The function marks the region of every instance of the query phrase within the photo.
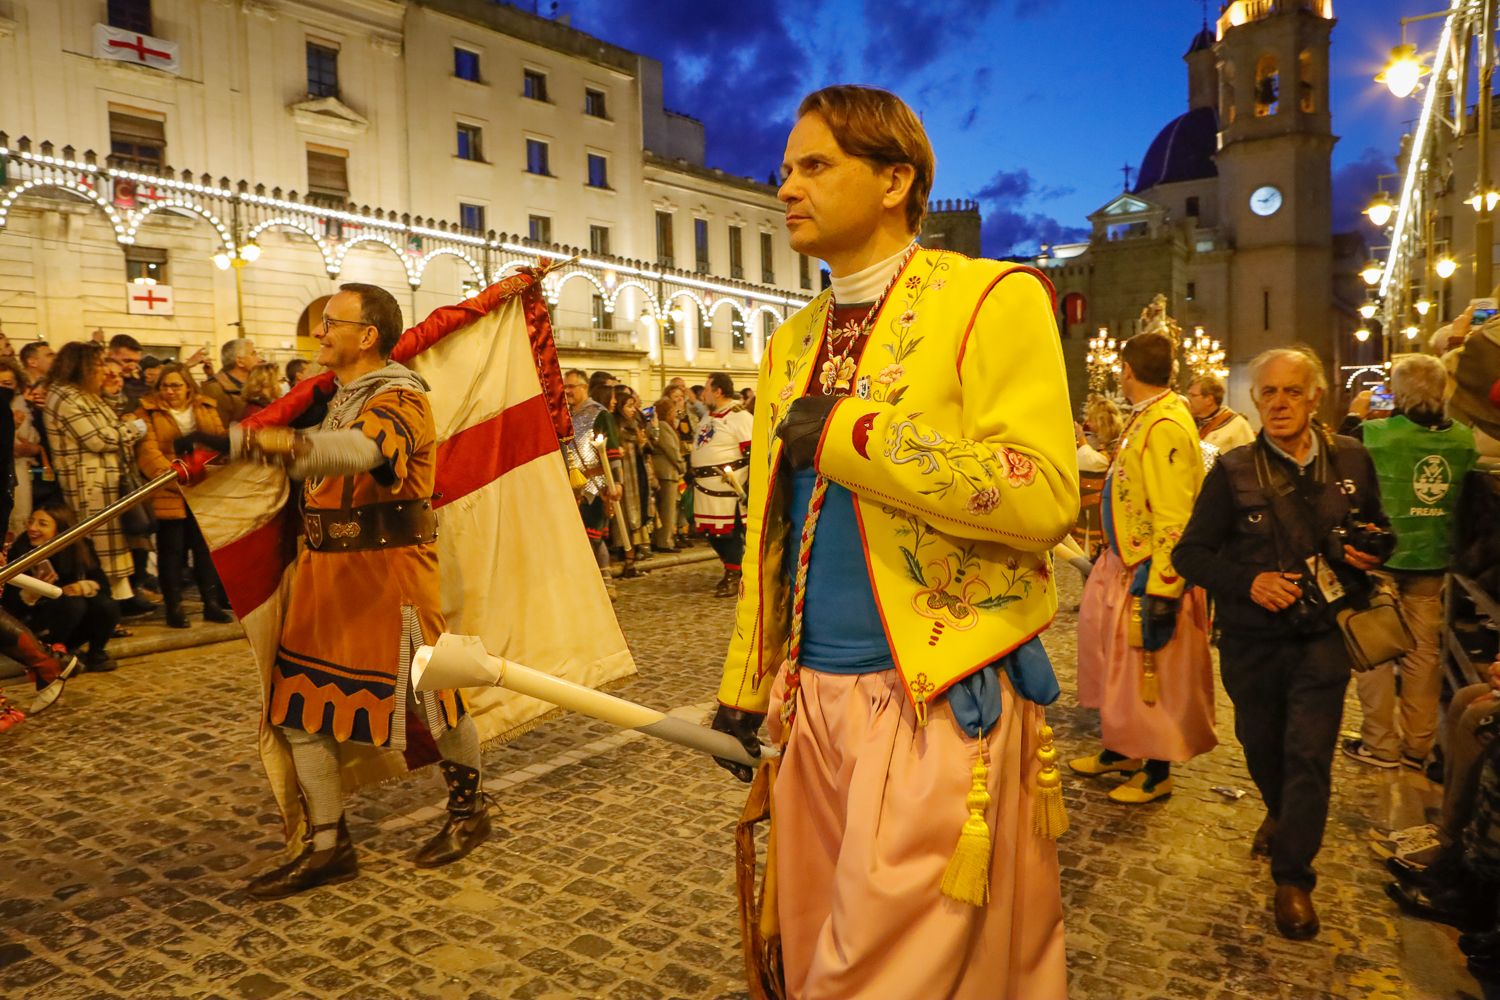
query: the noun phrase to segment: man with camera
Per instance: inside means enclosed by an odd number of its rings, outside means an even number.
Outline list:
[[[1253,841],[1252,854],[1271,858],[1276,926],[1286,938],[1314,937],[1320,927],[1310,894],[1317,880],[1312,865],[1320,846],[1329,804],[1331,766],[1351,667],[1335,614],[1342,608],[1363,606],[1372,588],[1369,576],[1394,546],[1371,459],[1358,440],[1330,434],[1312,419],[1327,388],[1322,364],[1308,352],[1285,348],[1266,351],[1251,362],[1252,396],[1264,428],[1254,444],[1224,454],[1208,476],[1172,560],[1184,577],[1215,597],[1223,684],[1236,708],[1236,733],[1268,812]]]

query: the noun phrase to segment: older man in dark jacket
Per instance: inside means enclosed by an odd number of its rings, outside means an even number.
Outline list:
[[[1264,427],[1256,442],[1225,454],[1210,473],[1172,558],[1182,575],[1215,597],[1223,683],[1236,708],[1236,732],[1268,813],[1252,844],[1252,854],[1271,857],[1277,927],[1289,939],[1312,938],[1320,925],[1309,894],[1317,881],[1311,864],[1320,847],[1329,805],[1331,764],[1351,668],[1335,616],[1337,610],[1367,597],[1371,584],[1367,574],[1389,553],[1391,540],[1372,461],[1359,441],[1329,434],[1312,420],[1327,385],[1320,361],[1301,350],[1279,349],[1263,353],[1252,362],[1253,397]]]

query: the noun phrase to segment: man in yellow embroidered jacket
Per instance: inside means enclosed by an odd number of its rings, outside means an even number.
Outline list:
[[[1121,388],[1133,407],[1103,493],[1102,514],[1107,547],[1088,578],[1078,619],[1078,690],[1080,704],[1100,710],[1103,751],[1071,762],[1072,769],[1085,775],[1130,774],[1129,780],[1109,791],[1111,800],[1132,805],[1149,802],[1171,794],[1170,762],[1188,760],[1216,746],[1212,665],[1205,594],[1199,588],[1188,589],[1169,557],[1188,520],[1206,473],[1197,428],[1187,405],[1171,389],[1175,343],[1164,334],[1144,332],[1127,340],[1121,348]]]
[[[922,125],[899,97],[873,88],[837,85],[806,97],[787,143],[780,192],[793,248],[828,262],[834,285],[780,327],[765,350],[757,387],[743,584],[714,724],[752,746],[763,717],[785,749],[774,791],[780,920],[787,997],[803,1000],[859,997],[1056,1000],[1067,993],[1055,837],[1064,824],[1042,705],[1057,697],[1057,684],[1038,637],[1057,607],[1048,552],[1073,526],[1079,499],[1064,373],[1048,284],[1033,270],[919,248],[915,243],[935,165]]]

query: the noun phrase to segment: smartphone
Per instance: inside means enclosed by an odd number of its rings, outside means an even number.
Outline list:
[[[1500,303],[1493,297],[1480,297],[1472,300],[1472,325],[1476,328],[1500,313]]]
[[[1381,411],[1389,411],[1394,410],[1394,398],[1387,385],[1381,383],[1372,387],[1369,403],[1370,412]]]
[[[57,580],[57,575],[55,569],[49,560],[44,559],[34,565],[30,570],[28,574],[38,579],[46,581]]]
[[[641,408],[641,413],[644,418],[649,421],[655,418],[655,405]]]

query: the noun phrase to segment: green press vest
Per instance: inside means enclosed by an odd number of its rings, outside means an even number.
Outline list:
[[[1399,415],[1366,422],[1363,426],[1363,440],[1377,470],[1383,506],[1397,537],[1397,547],[1385,566],[1392,569],[1420,571],[1444,570],[1451,555],[1451,515],[1456,512],[1462,481],[1477,458],[1471,429],[1455,421],[1444,429],[1430,429]]]

